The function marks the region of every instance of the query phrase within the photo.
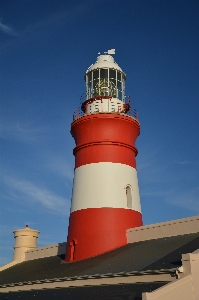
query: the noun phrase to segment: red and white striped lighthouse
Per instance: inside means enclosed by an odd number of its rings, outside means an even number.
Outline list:
[[[76,146],[74,149],[75,163],[75,170],[72,199],[67,242],[66,261],[75,261],[98,255],[124,245],[127,243],[125,230],[142,225],[142,219],[135,156],[137,155],[137,150],[135,146],[135,142],[140,132],[140,125],[136,116],[132,116],[130,112],[130,104],[125,102],[125,83],[126,75],[108,52],[107,54],[99,55],[95,64],[91,65],[85,74],[86,88],[86,99],[81,106],[82,112],[80,116],[77,111],[71,126],[71,134],[75,140]]]

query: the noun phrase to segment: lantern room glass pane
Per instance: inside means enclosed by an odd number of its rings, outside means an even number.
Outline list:
[[[109,82],[109,86],[114,85],[116,88],[116,79],[110,79]]]
[[[92,89],[93,91],[92,86],[92,72],[89,72],[86,76],[86,85],[87,83],[86,90],[86,99],[92,98]]]
[[[124,100],[122,98],[122,94],[121,85],[120,85],[117,90],[118,91],[118,95],[117,96],[119,100]]]
[[[117,81],[117,86],[118,88],[122,86],[120,85],[123,84],[119,81]]]
[[[100,79],[108,78],[108,69],[100,69]]]
[[[117,73],[117,80],[121,81],[121,74],[118,70]]]
[[[109,78],[112,79],[116,79],[116,70],[112,69],[109,69]]]
[[[90,83],[92,80],[92,72],[88,73],[87,78],[88,76],[88,82]]]
[[[96,85],[97,87],[99,83],[99,68],[98,70],[94,70],[93,73],[93,96],[96,96],[100,94],[97,92],[100,92],[96,89]]]
[[[95,80],[99,78],[99,70],[94,70],[93,73],[93,80]]]

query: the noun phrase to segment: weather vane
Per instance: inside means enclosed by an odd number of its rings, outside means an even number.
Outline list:
[[[111,54],[111,55],[115,54],[115,49],[111,49],[106,52],[103,53],[105,54]],[[99,55],[102,53],[98,52]]]

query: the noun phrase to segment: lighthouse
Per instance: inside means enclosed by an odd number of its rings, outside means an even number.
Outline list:
[[[136,114],[134,115],[129,101],[125,101],[125,87],[126,75],[115,61],[111,54],[115,54],[113,49],[108,52],[98,56],[96,62],[88,68],[85,75],[86,91],[86,96],[84,100],[81,104],[81,113],[77,110],[74,116],[71,126],[71,134],[75,141],[76,146],[73,151],[75,158],[75,166],[73,188],[67,241],[66,258],[67,262],[77,261],[95,256],[122,246],[127,244],[126,234],[126,230],[130,228],[137,227],[142,225],[142,218],[135,158],[138,152],[135,146],[136,140],[140,133],[140,125]]]

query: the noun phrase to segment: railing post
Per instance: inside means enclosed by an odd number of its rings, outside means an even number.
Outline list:
[[[131,105],[130,108],[130,116],[133,116],[132,107]]]
[[[78,109],[76,109],[76,120],[78,117]]]

